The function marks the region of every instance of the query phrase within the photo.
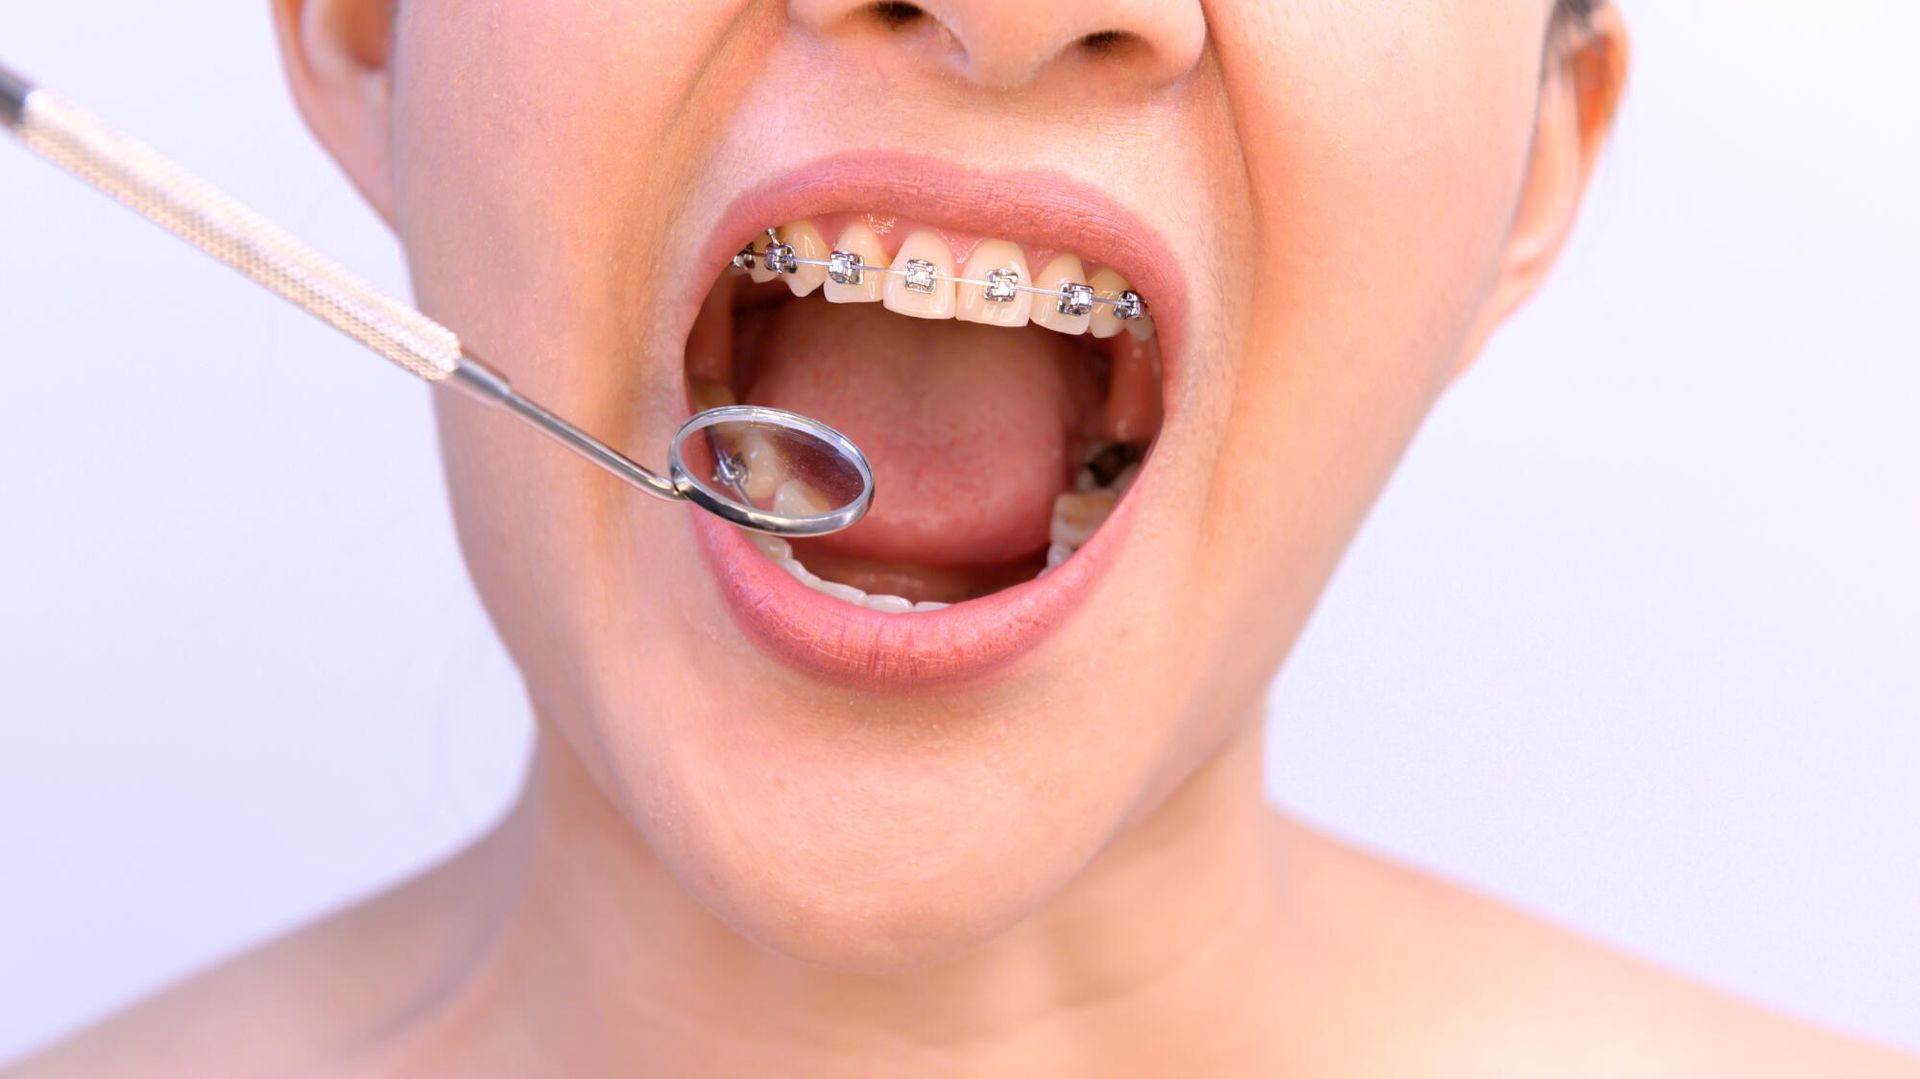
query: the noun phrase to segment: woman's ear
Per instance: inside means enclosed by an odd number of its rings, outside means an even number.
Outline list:
[[[1602,3],[1578,22],[1555,29],[1548,45],[1528,169],[1492,289],[1455,374],[1469,366],[1491,334],[1543,281],[1573,228],[1582,199],[1614,121],[1627,78],[1629,43],[1624,21],[1613,3]]]
[[[395,222],[390,131],[395,0],[272,0],[278,41],[293,97],[307,124],[365,198],[390,225]]]

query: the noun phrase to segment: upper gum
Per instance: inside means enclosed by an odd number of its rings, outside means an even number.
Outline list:
[[[921,231],[931,231],[949,248],[955,268],[964,268],[979,245],[989,240],[1001,240],[1019,247],[1030,270],[1036,272],[1061,254],[1072,254],[1079,258],[1089,277],[1101,269],[1111,269],[1129,282],[1132,277],[1124,270],[1097,259],[1091,259],[1070,248],[1051,248],[1039,247],[1016,238],[977,233],[918,222],[904,215],[866,211],[832,211],[770,224],[782,229],[802,221],[810,222],[830,243],[849,225],[855,223],[865,224],[875,232],[890,262],[897,259],[900,247],[908,236]]]

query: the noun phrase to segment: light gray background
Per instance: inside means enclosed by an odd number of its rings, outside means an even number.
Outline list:
[[[1273,793],[1307,817],[1725,987],[1810,1017],[1920,1049],[1920,371],[1920,149],[1906,69],[1920,24],[1910,4],[1633,3],[1636,81],[1617,145],[1563,269],[1438,411],[1356,546],[1273,697]],[[391,882],[477,834],[511,799],[530,739],[517,681],[470,592],[450,534],[424,389],[9,144],[0,146],[0,508],[0,1059],[190,971]],[[0,55],[160,146],[387,287],[404,284],[396,247],[308,140],[282,90],[262,3],[75,2],[9,6]]]

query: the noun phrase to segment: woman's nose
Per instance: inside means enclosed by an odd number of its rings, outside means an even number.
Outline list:
[[[1176,80],[1192,68],[1204,49],[1207,28],[1199,0],[921,0],[911,3],[852,0],[788,0],[793,21],[829,37],[887,35],[889,47],[911,54],[916,62],[941,66],[982,88],[1014,90],[1085,62],[1110,89],[1117,83],[1144,90]]]

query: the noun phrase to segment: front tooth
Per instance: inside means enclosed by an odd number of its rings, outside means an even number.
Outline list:
[[[1051,543],[1045,555],[1045,568],[1052,569],[1064,563],[1074,552],[1074,548],[1062,543]]]
[[[1028,322],[1034,303],[1033,294],[1016,289],[1011,300],[997,301],[988,299],[986,286],[965,283],[956,285],[956,319],[1006,327],[1022,327]],[[991,272],[1011,270],[1017,277],[1011,283],[1029,287],[1032,283],[1024,253],[1018,245],[1003,240],[986,240],[977,245],[967,262],[962,277],[985,282]]]
[[[891,273],[886,276],[883,304],[886,308],[900,314],[929,319],[948,319],[953,317],[956,304],[952,255],[946,243],[934,232],[922,229],[908,235],[894,256],[893,267],[909,274]],[[911,275],[915,270],[932,275],[923,282]]]
[[[838,582],[815,578],[817,582],[811,586],[818,592],[854,605],[863,605],[868,596],[856,587]]]
[[[914,612],[931,612],[945,609],[952,605],[947,603],[935,601],[921,601],[913,605]]]
[[[1112,511],[1117,498],[1116,493],[1107,489],[1083,492],[1064,492],[1056,497],[1050,528],[1050,542],[1077,549],[1086,544]]]
[[[761,533],[750,533],[751,542],[770,558],[776,561],[784,561],[791,560],[791,545],[785,538]]]
[[[1031,318],[1034,323],[1049,329],[1068,334],[1084,334],[1089,326],[1090,314],[1071,315],[1060,312],[1058,297],[1042,295],[1033,297]],[[1084,266],[1076,255],[1062,254],[1054,257],[1039,273],[1034,282],[1037,288],[1059,290],[1065,283],[1087,283]]]
[[[1089,328],[1093,338],[1102,339],[1118,336],[1125,327],[1125,323],[1116,313],[1118,309],[1113,304],[1097,303],[1090,316]],[[1123,275],[1110,268],[1104,268],[1094,274],[1089,283],[1098,297],[1116,298],[1131,287]]]
[[[1123,324],[1129,333],[1137,340],[1144,341],[1152,338],[1155,333],[1155,327],[1151,313],[1146,313],[1140,319],[1124,321]]]
[[[882,299],[885,286],[891,275],[884,272],[889,265],[884,247],[878,235],[864,223],[852,223],[844,229],[834,245],[835,249],[860,256],[864,266],[859,284],[842,284],[829,279],[824,286],[823,295],[831,303],[875,302]]]
[[[810,588],[816,587],[821,583],[821,579],[812,573],[798,559],[784,559],[775,562],[779,566],[800,582]]]
[[[826,262],[830,250],[818,228],[811,221],[801,220],[777,229],[781,241],[793,247],[796,259]],[[794,296],[806,296],[822,286],[827,281],[827,270],[825,266],[810,265],[803,262],[797,266],[794,273],[783,275]]]
[[[862,602],[864,606],[880,612],[900,614],[910,612],[913,608],[913,603],[903,597],[886,594],[866,595]]]

